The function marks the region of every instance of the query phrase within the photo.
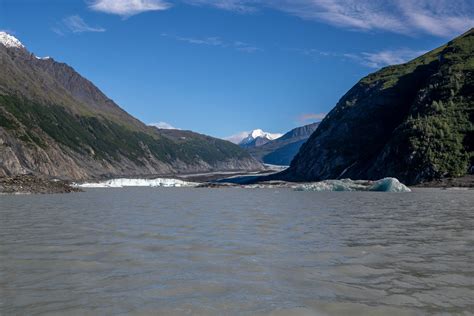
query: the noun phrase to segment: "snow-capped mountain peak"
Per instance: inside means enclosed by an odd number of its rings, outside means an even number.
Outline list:
[[[256,129],[252,131],[249,135],[249,137],[251,137],[255,139],[255,138],[259,137],[263,137],[268,133],[266,133],[261,129]]]
[[[246,137],[241,141],[240,141],[239,145],[243,146],[247,145],[251,145],[253,143],[258,139],[264,142],[274,140],[282,136],[282,134],[276,133],[271,133],[265,132],[261,129],[255,129],[249,133],[247,137]]]
[[[255,139],[259,137],[268,138],[266,139],[272,140],[276,139],[282,136],[282,134],[278,133],[271,133],[265,132],[261,129],[255,129],[250,133],[248,137]]]
[[[18,39],[11,35],[3,31],[0,31],[0,43],[9,48],[19,48],[24,49],[25,47]]]

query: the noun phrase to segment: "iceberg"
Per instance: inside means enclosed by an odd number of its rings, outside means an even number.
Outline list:
[[[397,178],[386,178],[375,181],[343,179],[339,180],[327,180],[319,182],[301,184],[295,187],[295,190],[300,191],[314,191],[318,192],[333,191],[364,191],[387,192],[411,192],[411,189],[404,185]]]
[[[82,188],[112,188],[135,187],[196,187],[199,183],[189,182],[177,179],[162,178],[150,179],[133,179],[121,178],[119,179],[113,179],[105,181],[78,184],[74,184],[75,187]]]
[[[374,182],[373,183],[368,189],[368,191],[390,192],[411,192],[411,189],[409,188],[398,180],[399,179],[393,178],[385,178]]]

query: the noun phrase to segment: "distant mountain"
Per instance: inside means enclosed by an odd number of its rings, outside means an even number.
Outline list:
[[[147,126],[127,113],[105,95],[92,83],[84,78],[68,65],[57,62],[51,58],[39,58],[29,52],[18,39],[4,32],[0,32],[0,176],[24,174],[29,173],[76,180],[92,178],[173,174],[187,172],[202,172],[220,170],[250,170],[260,169],[261,165],[244,150],[229,142],[187,131],[169,131]]]
[[[288,166],[301,147],[318,127],[319,123],[314,123],[308,125],[296,128],[288,132],[282,136],[274,140],[269,141],[262,145],[257,147],[246,148],[252,156],[260,161],[269,164]]]
[[[346,93],[300,150],[288,169],[275,177],[281,179],[297,181],[309,181],[344,178],[361,179],[378,179],[386,177],[396,177],[408,184],[415,184],[441,178],[462,176],[474,172],[474,28],[443,46],[404,64],[386,67],[364,78]]]
[[[239,145],[243,148],[249,148],[258,147],[263,145],[282,136],[282,134],[264,132],[264,131],[260,129],[256,129],[249,133],[247,137],[240,141]]]

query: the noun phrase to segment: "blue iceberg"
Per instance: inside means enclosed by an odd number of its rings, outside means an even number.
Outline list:
[[[411,192],[411,189],[404,185],[397,178],[386,178],[375,181],[343,179],[339,180],[327,180],[318,182],[301,184],[295,187],[295,190],[300,191],[314,191],[318,192],[333,191],[364,191],[387,192]]]

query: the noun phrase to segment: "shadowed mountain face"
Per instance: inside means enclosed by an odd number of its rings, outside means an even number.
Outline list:
[[[308,139],[318,126],[320,123],[314,123],[308,125],[296,128],[290,131],[279,138],[267,142],[260,146],[247,149],[251,155],[260,161],[268,164],[288,166],[301,147]]]
[[[0,176],[30,173],[77,180],[82,179],[123,176],[134,176],[157,175],[225,170],[258,170],[262,166],[240,147],[229,142],[187,131],[166,131],[147,126],[124,111],[89,81],[81,76],[66,64],[56,62],[52,59],[39,59],[21,46],[10,46],[0,41]],[[4,32],[2,38],[10,38]]]
[[[473,171],[474,153],[474,29],[471,30],[447,44],[405,64],[387,67],[364,78],[349,91],[323,121],[315,132],[303,146],[287,170],[277,176],[284,179],[298,181],[308,181],[343,178],[362,179],[378,179],[389,176],[396,177],[410,185],[439,178],[462,176]]]

